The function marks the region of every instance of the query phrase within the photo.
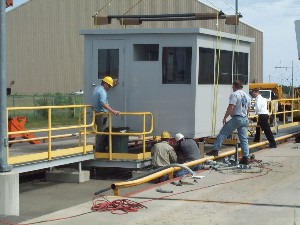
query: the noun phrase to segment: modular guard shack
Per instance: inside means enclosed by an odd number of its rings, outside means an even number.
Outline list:
[[[173,134],[180,132],[187,137],[194,138],[210,136],[216,134],[222,126],[222,120],[228,104],[229,96],[232,90],[232,80],[239,79],[245,83],[244,90],[248,91],[248,83],[250,71],[250,46],[254,39],[247,37],[229,34],[201,28],[178,28],[162,29],[110,29],[82,30],[81,33],[84,37],[84,83],[85,103],[90,104],[94,86],[99,85],[104,75],[109,75],[119,80],[119,84],[109,90],[109,102],[112,107],[123,112],[152,112],[154,117],[154,130],[153,135],[157,135],[166,130]],[[141,126],[139,119],[120,116],[113,119],[113,126],[126,126],[133,130],[138,130]]]

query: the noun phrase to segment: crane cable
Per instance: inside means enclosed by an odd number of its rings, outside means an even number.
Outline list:
[[[216,129],[216,116],[218,101],[218,89],[220,73],[220,57],[221,51],[220,53],[221,37],[220,32],[219,19],[217,15],[217,33],[216,48],[215,50],[217,54],[216,53],[217,59],[217,76],[214,76],[214,88],[213,101],[212,120],[212,135],[215,135]],[[215,75],[215,72],[214,73]]]
[[[101,9],[99,9],[95,14],[94,12],[94,16],[97,16],[106,6],[110,4],[113,0],[108,1]]]
[[[220,44],[221,46],[221,40],[222,38],[220,34],[219,24],[219,20],[217,18],[217,44],[216,48],[217,56],[217,75],[215,80],[214,81],[214,93],[213,104],[212,123],[212,135],[216,135],[216,117],[218,102],[218,91],[220,72],[220,65],[221,49]],[[236,33],[236,37],[235,44],[233,49],[233,53],[232,66],[233,74],[237,74],[235,75],[238,76],[238,69],[237,60],[235,60],[239,57],[235,57],[235,52],[239,53],[240,40],[240,36],[238,32],[238,15],[236,15],[236,24],[237,28]],[[231,78],[233,84],[233,75]]]
[[[240,35],[238,33],[238,15],[236,15],[236,40],[233,52],[233,74],[237,75],[236,76],[236,80],[240,80],[238,78],[238,66],[237,61],[239,53],[240,39]],[[235,57],[235,53],[237,53],[237,57]],[[233,80],[233,77],[232,78]]]
[[[125,15],[130,11],[142,1],[143,0],[139,0],[139,1],[129,8],[123,15],[124,16]],[[123,17],[121,20],[121,25],[124,26],[123,21]],[[126,24],[125,27],[126,29]]]

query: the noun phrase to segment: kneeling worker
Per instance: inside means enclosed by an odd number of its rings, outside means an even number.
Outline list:
[[[164,131],[161,135],[161,142],[157,143],[152,147],[151,151],[152,159],[152,163],[153,167],[157,168],[166,166],[170,164],[178,162],[177,161],[177,157],[176,153],[174,149],[168,142],[171,137],[169,133],[170,132]]]
[[[185,136],[180,133],[175,134],[175,138],[177,142],[176,153],[177,151],[178,155],[179,158],[181,154],[182,160],[181,162],[178,163],[184,163],[200,159],[200,151],[198,146],[196,142],[192,139],[186,139],[183,137]],[[179,170],[176,175],[176,177],[182,176],[183,175],[189,173],[189,172],[183,169],[184,170]],[[192,170],[196,171],[200,169],[198,164],[194,166],[190,167]]]

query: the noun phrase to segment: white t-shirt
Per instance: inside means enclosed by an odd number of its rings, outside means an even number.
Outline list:
[[[269,112],[267,108],[267,99],[263,98],[260,94],[255,98],[255,113],[258,115],[263,114],[267,114],[268,116]]]
[[[236,116],[248,117],[247,116],[248,109],[250,106],[251,102],[251,98],[242,90],[236,90],[235,92],[231,93],[229,100],[229,104],[231,104],[235,106],[233,111],[231,117]]]

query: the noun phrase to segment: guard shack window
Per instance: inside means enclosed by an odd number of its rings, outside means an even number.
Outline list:
[[[163,49],[162,60],[162,83],[165,84],[191,84],[191,73],[192,51],[192,47],[164,47]]]
[[[240,80],[244,84],[248,84],[248,53],[234,52],[234,60],[232,60],[233,52],[224,50],[217,50],[199,47],[199,63],[198,80],[198,84],[213,84],[218,78],[218,84],[222,85],[223,84],[227,84],[231,85],[234,80]],[[216,58],[216,65],[213,64]],[[213,77],[215,73],[215,78]]]
[[[244,84],[248,84],[248,53],[236,52],[235,53],[234,58],[233,75],[233,80],[239,80]]]
[[[216,81],[218,76],[219,78],[218,83],[221,84],[227,84],[231,85],[232,83],[233,78],[232,77],[232,56],[233,52],[231,51],[221,50],[220,53],[218,49],[216,52],[217,63],[216,66]],[[218,66],[219,68],[219,75],[218,72]]]
[[[199,65],[198,80],[198,84],[213,84],[214,82],[214,66],[215,50],[213,49],[205,48],[201,48],[200,46],[199,51]]]
[[[159,49],[159,45],[157,44],[134,44],[133,47],[134,57],[134,61],[158,61]]]
[[[102,79],[104,76],[108,75],[115,79],[118,79],[119,77],[119,49],[99,49],[98,52],[98,79]]]

